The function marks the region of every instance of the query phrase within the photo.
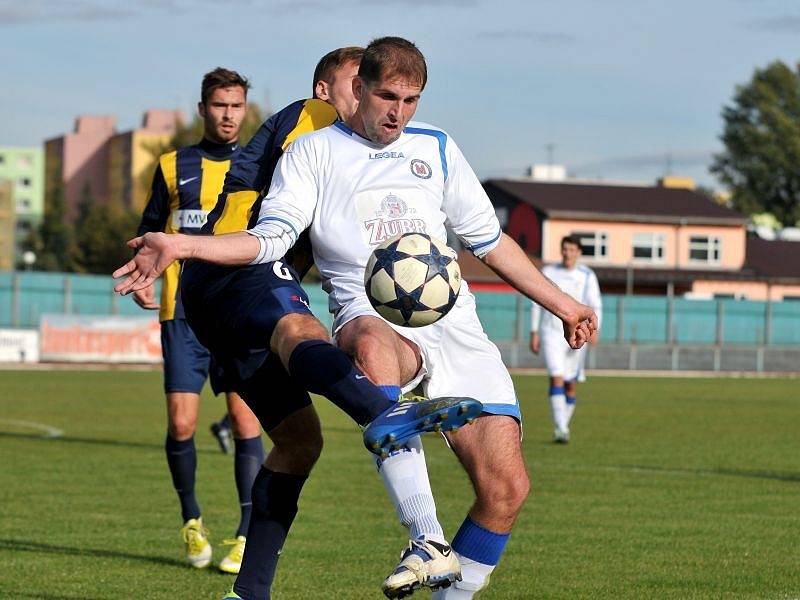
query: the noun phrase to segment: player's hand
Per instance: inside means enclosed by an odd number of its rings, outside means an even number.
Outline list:
[[[580,349],[585,343],[589,341],[598,328],[598,323],[597,316],[591,308],[585,305],[576,303],[574,310],[569,313],[563,320],[564,337],[572,349]]]
[[[530,339],[530,349],[533,354],[538,355],[540,347],[540,337],[538,332],[532,332]]]
[[[133,292],[133,299],[136,304],[142,308],[148,310],[157,310],[160,308],[160,304],[155,299],[155,286],[153,285]]]
[[[173,261],[179,258],[178,249],[178,235],[169,235],[159,232],[151,232],[127,241],[128,246],[138,251],[136,255],[127,263],[112,273],[112,277],[117,278],[127,276],[123,281],[114,286],[115,291],[123,295],[151,286]]]

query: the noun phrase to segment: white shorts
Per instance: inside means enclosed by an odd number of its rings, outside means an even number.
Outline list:
[[[521,413],[512,380],[497,348],[489,339],[483,330],[475,310],[475,298],[464,286],[453,309],[439,321],[431,325],[415,328],[389,325],[403,337],[413,342],[419,347],[422,359],[422,367],[415,378],[402,387],[404,392],[411,390],[421,383],[426,397],[458,396],[472,397],[483,403],[484,413],[496,415],[508,415],[521,422]],[[348,322],[359,316],[374,316],[382,319],[372,307],[365,296],[346,305],[335,315],[333,327],[334,335]]]
[[[541,349],[549,375],[553,377],[562,377],[566,382],[575,380],[579,382],[585,381],[584,367],[585,353],[585,346],[577,350],[571,348],[562,335],[558,332],[549,333],[541,332]]]

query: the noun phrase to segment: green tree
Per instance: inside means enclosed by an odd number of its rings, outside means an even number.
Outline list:
[[[748,84],[737,86],[732,105],[723,107],[724,128],[721,138],[725,146],[725,151],[715,156],[711,169],[721,182],[731,189],[733,206],[746,214],[770,212],[785,226],[794,225],[800,218],[800,63],[793,69],[779,60],[762,69],[757,69]]]
[[[43,220],[37,231],[32,232],[26,241],[25,246],[36,254],[37,259],[34,268],[41,271],[72,271],[73,267],[71,259],[74,235],[73,227],[69,223],[66,217],[66,206],[63,185],[59,184],[53,188],[51,195],[45,199],[45,207]]]
[[[75,239],[72,249],[73,269],[78,272],[101,274],[108,274],[128,260],[132,251],[119,241],[131,239],[135,235],[139,220],[139,215],[133,211],[121,209],[117,206],[95,201],[88,186],[84,189],[79,208],[79,214],[75,227]]]

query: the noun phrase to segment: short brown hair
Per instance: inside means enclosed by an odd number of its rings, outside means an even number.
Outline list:
[[[365,50],[360,66],[358,75],[366,84],[374,84],[386,76],[401,77],[419,85],[423,90],[427,81],[427,68],[424,56],[421,52],[412,42],[400,37],[383,37],[372,40]]]
[[[201,87],[201,101],[204,105],[213,92],[217,89],[239,86],[243,88],[246,97],[250,84],[248,80],[237,72],[220,67],[218,67],[204,75]]]
[[[364,48],[355,46],[340,48],[332,51],[323,56],[318,63],[315,69],[313,77],[312,88],[315,92],[316,84],[320,81],[331,83],[334,72],[342,66],[350,62],[360,62],[364,53]]]
[[[582,248],[581,239],[578,235],[574,234],[569,234],[571,235],[564,236],[561,240],[560,246],[562,246],[565,244],[571,244],[577,246],[578,248]]]

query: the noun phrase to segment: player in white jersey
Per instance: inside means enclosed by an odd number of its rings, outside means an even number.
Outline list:
[[[570,438],[569,426],[576,406],[577,396],[577,383],[585,380],[584,367],[586,347],[574,350],[565,342],[560,320],[533,301],[532,306],[530,348],[535,355],[542,351],[549,376],[549,396],[554,426],[554,442],[559,443],[568,443]],[[565,236],[561,241],[560,249],[562,260],[560,264],[544,266],[541,272],[566,293],[594,310],[598,319],[598,329],[589,343],[595,344],[599,335],[599,327],[602,316],[602,302],[596,274],[588,267],[577,263],[581,253],[580,240],[575,236]]]
[[[446,437],[471,479],[477,498],[449,548],[418,523],[420,514],[436,515],[431,500],[420,501],[418,491],[429,487],[420,443],[413,443],[383,463],[382,474],[391,463],[396,471],[391,490],[400,517],[416,520],[421,539],[412,539],[401,563],[383,585],[388,597],[402,597],[421,585],[436,586],[428,569],[442,555],[458,555],[463,580],[434,594],[434,598],[469,599],[486,584],[503,551],[530,486],[522,455],[520,413],[513,386],[497,350],[482,330],[466,283],[453,310],[442,321],[422,329],[393,328],[370,307],[363,288],[363,269],[374,246],[388,236],[405,231],[422,231],[444,239],[447,226],[483,261],[527,296],[562,318],[565,336],[572,347],[582,347],[597,326],[593,311],[549,284],[514,241],[502,233],[487,195],[456,145],[446,133],[430,126],[410,123],[427,78],[425,59],[413,44],[400,38],[381,38],[368,45],[352,87],[360,106],[347,121],[296,139],[287,149],[276,170],[256,226],[248,231],[197,240],[187,236],[176,241],[153,237],[143,239],[132,279],[145,281],[165,262],[184,257],[225,264],[265,263],[281,258],[308,226],[316,262],[329,295],[337,341],[376,385],[390,389],[411,388],[420,382],[428,394],[469,395],[483,402],[485,411],[473,426]]]
[[[421,231],[444,240],[449,227],[470,250],[523,292],[545,304],[568,322],[568,338],[578,348],[595,325],[592,311],[549,285],[512,240],[502,233],[493,208],[477,178],[452,139],[439,128],[410,121],[425,83],[425,61],[414,45],[394,37],[373,41],[366,51],[353,87],[360,104],[353,118],[296,140],[279,164],[255,230],[262,244],[258,260],[269,260],[276,239],[289,244],[308,226],[316,263],[329,298],[338,343],[378,385],[409,389],[421,383],[427,395],[470,395],[483,402],[485,412],[474,428],[448,436],[448,441],[471,476],[478,498],[451,544],[461,561],[462,581],[434,595],[443,598],[470,598],[483,587],[499,559],[529,488],[520,442],[520,412],[513,385],[496,347],[488,340],[476,316],[474,298],[464,283],[454,310],[438,323],[417,330],[392,326],[378,316],[367,300],[363,283],[363,270],[374,247],[389,237],[408,231]],[[420,568],[428,559],[424,540],[413,540],[400,565],[383,585],[390,598],[427,582]],[[395,485],[394,499],[401,515],[415,511],[417,482]],[[420,449],[413,446],[400,467],[410,473],[425,473]],[[587,320],[577,337],[574,328]]]

